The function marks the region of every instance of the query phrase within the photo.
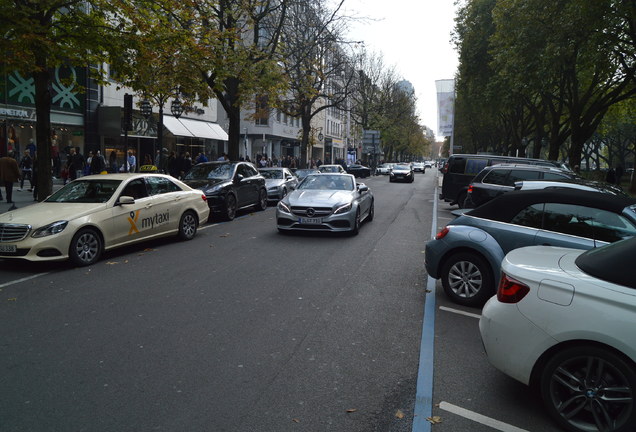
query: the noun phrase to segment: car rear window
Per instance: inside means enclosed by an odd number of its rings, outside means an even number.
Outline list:
[[[634,266],[634,258],[636,255],[636,238],[630,239],[618,242],[599,248],[592,249],[580,255],[576,258],[575,263],[582,271],[596,278],[627,287],[636,289],[636,266]]]

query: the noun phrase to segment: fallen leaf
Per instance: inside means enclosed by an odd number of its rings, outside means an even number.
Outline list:
[[[119,263],[117,262],[108,262],[105,264],[110,265],[114,265]]]
[[[220,237],[228,237],[231,235],[228,233],[224,234],[218,236]]]
[[[422,254],[425,254],[425,251],[421,251]]]
[[[430,422],[432,424],[437,424],[442,422],[442,420],[440,416],[433,416],[431,417],[427,417],[426,420]]]
[[[404,418],[405,414],[399,409],[398,409],[395,415],[396,418],[400,419]]]
[[[156,249],[151,248],[148,248],[144,249],[144,252],[155,251]]]
[[[352,413],[357,411],[357,409],[356,409],[350,408],[352,409],[347,409],[346,412],[348,413]]]
[[[17,301],[17,298],[13,297],[15,298],[9,298],[6,300],[11,301]]]
[[[428,289],[426,289],[425,292],[428,293],[432,292],[432,290]]]
[[[300,423],[300,420],[296,418],[293,418],[292,421],[296,423]]]

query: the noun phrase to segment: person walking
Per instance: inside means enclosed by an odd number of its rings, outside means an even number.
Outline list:
[[[105,171],[106,169],[106,163],[103,156],[102,156],[100,151],[98,149],[95,154],[93,156],[91,162],[90,169],[90,173],[93,174],[99,174]]]
[[[21,170],[22,174],[20,182],[20,186],[17,191],[21,191],[24,187],[24,182],[27,177],[29,179],[30,187],[29,191],[33,190],[33,180],[32,176],[33,162],[30,152],[26,152],[22,158],[20,162],[19,166]]]
[[[131,149],[128,152],[128,156],[127,160],[128,164],[128,172],[132,173],[136,172],[136,165],[137,163],[136,158]]]
[[[20,169],[14,155],[16,154],[11,150],[7,156],[0,158],[0,181],[4,184],[7,201],[7,203],[12,204],[11,208],[8,210],[13,210],[17,208],[12,200],[13,184],[21,179]],[[2,195],[0,191],[0,200],[3,200]]]
[[[83,157],[76,148],[70,148],[70,154],[67,161],[68,173],[68,178],[72,181],[78,178],[78,172],[81,178],[85,162]]]

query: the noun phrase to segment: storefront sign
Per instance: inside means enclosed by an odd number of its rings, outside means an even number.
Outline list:
[[[14,108],[4,108],[0,107],[0,116],[10,117],[12,118],[29,119],[33,118],[34,111],[33,110]]]

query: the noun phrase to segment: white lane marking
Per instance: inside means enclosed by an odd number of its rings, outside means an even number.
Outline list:
[[[444,311],[453,313],[479,319],[481,318],[481,315],[463,311],[443,306],[440,306],[439,309]]]
[[[491,418],[443,401],[439,405],[440,409],[453,413],[460,416],[503,432],[530,432],[528,431],[508,424]]]
[[[30,276],[1,284],[0,285],[0,289],[5,287],[19,283],[33,279],[42,276],[49,274],[49,272],[44,272],[46,273],[42,273]]]
[[[208,225],[206,224],[205,226],[201,226],[197,229],[202,230],[209,228],[214,227],[219,225],[219,223],[213,223],[215,224]]]

